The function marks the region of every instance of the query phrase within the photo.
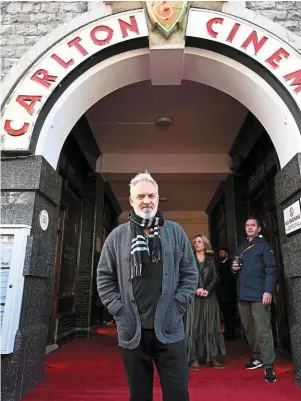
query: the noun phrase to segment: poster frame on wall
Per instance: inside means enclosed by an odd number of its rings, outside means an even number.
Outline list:
[[[14,350],[15,338],[19,325],[23,294],[24,280],[24,275],[23,275],[26,251],[27,240],[30,233],[31,227],[27,225],[1,225],[0,229],[1,239],[1,316],[2,321],[1,328],[1,354],[11,354]]]

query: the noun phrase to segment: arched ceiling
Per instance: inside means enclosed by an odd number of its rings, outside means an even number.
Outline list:
[[[206,85],[184,80],[180,86],[153,86],[149,80],[119,89],[97,102],[86,114],[89,123],[102,153],[102,169],[104,177],[109,181],[123,209],[128,209],[128,182],[137,171],[148,168],[159,182],[161,196],[167,199],[161,206],[164,210],[204,210],[219,184],[229,174],[228,153],[240,129],[248,111],[243,105],[226,94]],[[172,127],[160,128],[154,123],[159,116],[166,116],[173,119]]]

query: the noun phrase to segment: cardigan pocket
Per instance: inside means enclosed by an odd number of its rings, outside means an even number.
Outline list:
[[[122,340],[123,341],[128,341],[132,339],[134,335],[135,331],[129,323],[124,307],[122,307],[118,313],[117,316],[114,316],[115,322],[116,322],[118,338]]]
[[[183,317],[184,311],[183,312],[179,310],[178,301],[174,298],[172,298],[167,309],[164,320],[163,327],[165,333],[168,334],[173,334],[177,332],[181,321]]]

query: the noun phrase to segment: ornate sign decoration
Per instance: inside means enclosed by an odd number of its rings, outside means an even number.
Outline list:
[[[151,1],[153,2],[145,1],[146,9],[152,24],[167,38],[176,30],[177,30],[183,19],[188,9],[187,5],[187,1]]]

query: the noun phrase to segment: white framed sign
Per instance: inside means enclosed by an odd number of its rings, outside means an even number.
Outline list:
[[[30,234],[31,226],[21,225],[2,225],[0,229],[1,261],[0,280],[1,278],[0,317],[1,347],[1,354],[8,354],[13,352],[14,348],[15,337],[19,324],[23,294],[24,278],[23,272],[27,241],[27,238]]]
[[[301,229],[301,217],[300,198],[299,200],[295,202],[288,207],[283,211],[284,216],[285,228],[285,234],[289,234],[298,230]]]

